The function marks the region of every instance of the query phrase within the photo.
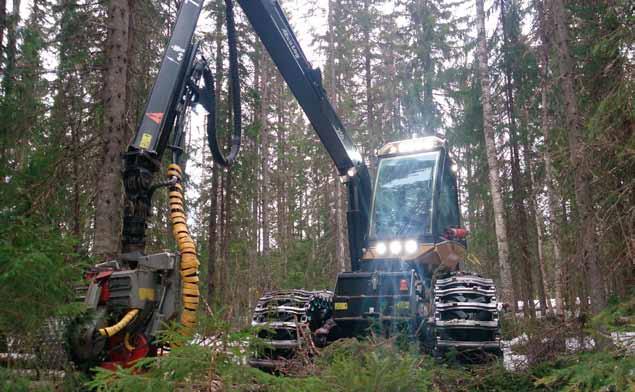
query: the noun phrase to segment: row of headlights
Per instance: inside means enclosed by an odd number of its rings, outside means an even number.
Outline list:
[[[418,244],[416,240],[409,239],[411,240],[400,241],[398,240],[387,242],[380,241],[375,244],[375,251],[379,256],[383,256],[389,254],[395,256],[408,255],[412,255],[416,253],[418,249]]]

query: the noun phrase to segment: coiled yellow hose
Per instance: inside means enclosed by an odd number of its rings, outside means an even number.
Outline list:
[[[103,336],[107,336],[109,337],[115,335],[128,325],[132,320],[139,312],[139,309],[130,309],[126,314],[121,320],[112,326],[99,329],[99,333]]]
[[[174,237],[181,255],[180,270],[182,285],[181,285],[183,309],[180,318],[180,322],[183,327],[182,333],[190,336],[196,323],[196,316],[199,300],[198,274],[200,265],[196,251],[196,247],[187,227],[187,219],[184,209],[184,203],[183,188],[181,184],[182,171],[179,165],[171,163],[168,167],[167,176],[170,180],[173,176],[178,180],[174,185],[169,187],[169,194],[170,216]]]

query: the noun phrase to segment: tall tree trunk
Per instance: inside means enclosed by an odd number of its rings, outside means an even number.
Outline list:
[[[223,293],[224,293],[223,303],[232,302],[231,289],[232,280],[235,280],[235,276],[230,277],[229,271],[230,255],[229,251],[232,228],[232,204],[233,197],[232,176],[230,172],[225,172],[225,182],[224,186],[226,194],[224,198],[224,219],[222,245],[222,256],[223,272],[221,284],[224,285]]]
[[[269,133],[268,120],[270,80],[270,69],[266,51],[261,46],[261,85],[260,89],[261,93],[260,109],[261,135],[261,176],[262,180],[261,187],[261,213],[262,251],[263,255],[268,255],[270,248],[270,231],[269,212],[270,206],[269,183],[270,179],[269,170]]]
[[[588,165],[588,159],[585,155],[584,142],[580,127],[580,116],[578,111],[573,60],[570,53],[568,38],[568,20],[563,0],[552,0],[552,11],[556,33],[557,50],[559,59],[560,79],[564,98],[566,127],[568,131],[569,157],[574,176],[574,186],[578,216],[578,232],[576,242],[576,262],[579,268],[587,268],[586,281],[591,299],[591,311],[596,314],[606,306],[606,299],[603,275],[598,256],[597,247],[597,240],[591,184],[591,177]],[[582,298],[582,303],[586,305],[586,298]]]
[[[538,273],[539,277],[538,282],[538,291],[540,299],[541,309],[541,315],[544,317],[548,310],[551,310],[551,302],[547,297],[548,289],[544,251],[543,219],[543,215],[538,206],[537,197],[538,193],[536,187],[530,148],[526,137],[523,143],[523,153],[526,170],[529,174],[529,196],[528,200],[530,213],[534,217],[536,232],[536,244],[539,268]],[[525,119],[528,120],[528,114],[525,110]]]
[[[207,293],[207,301],[211,306],[215,300],[215,281],[217,252],[217,236],[218,228],[217,221],[218,211],[217,213],[218,205],[219,177],[221,174],[216,165],[214,164],[212,171],[212,185],[210,195],[210,211],[208,221],[208,258],[207,263],[208,273],[207,284],[208,282]]]
[[[12,5],[12,13],[7,21],[6,19],[7,29],[6,63],[4,69],[3,80],[4,96],[10,96],[12,92],[14,73],[15,75],[15,66],[17,50],[18,30],[18,26],[20,19],[20,10],[21,0],[13,0]],[[6,3],[4,8],[6,9]]]
[[[547,19],[545,12],[545,0],[536,0],[535,5],[538,13],[539,25],[539,31],[541,42],[540,52],[541,78],[541,126],[544,142],[543,160],[545,164],[545,182],[548,199],[548,205],[549,209],[548,213],[552,234],[552,242],[554,261],[554,275],[553,284],[555,299],[555,312],[558,316],[564,314],[563,261],[561,253],[561,231],[560,222],[556,216],[559,210],[558,194],[554,181],[554,170],[550,150],[550,120],[548,96],[549,92],[549,53],[551,32],[547,30],[552,26]]]
[[[217,230],[218,242],[216,258],[217,262],[217,284],[215,290],[216,292],[220,293],[218,297],[219,302],[224,303],[227,297],[226,293],[228,289],[227,276],[227,263],[225,259],[225,233],[227,229],[226,212],[226,202],[227,176],[226,171],[218,170],[219,176],[218,201],[220,210],[218,214],[217,222],[218,226]]]
[[[219,252],[219,241],[224,239],[222,231],[224,212],[224,205],[222,197],[223,187],[221,182],[223,177],[223,171],[219,169],[217,165],[213,163],[212,170],[212,182],[210,194],[210,211],[208,219],[208,258],[207,262],[208,272],[208,278],[207,301],[210,305],[223,300],[216,297],[217,285],[221,285],[222,268],[218,268]],[[221,118],[222,96],[223,67],[222,60],[222,51],[223,39],[222,35],[223,17],[223,11],[222,1],[216,1],[214,38],[215,42],[215,89],[214,93],[217,101],[215,117],[217,124],[220,124]],[[221,200],[220,205],[221,210],[219,213],[219,199]]]
[[[519,131],[516,120],[514,98],[514,71],[510,52],[517,45],[516,38],[510,31],[505,0],[500,0],[500,17],[503,34],[503,50],[505,85],[505,106],[509,130],[509,142],[511,155],[511,173],[513,214],[515,218],[512,240],[519,252],[522,274],[520,282],[524,304],[523,309],[525,316],[535,317],[535,309],[533,295],[533,284],[531,263],[529,247],[528,219],[524,202],[527,197],[521,178],[522,174],[520,166],[520,156],[518,143]]]
[[[2,71],[3,67],[1,60],[3,58],[4,50],[4,32],[7,24],[6,15],[6,0],[0,0],[0,71]]]
[[[552,164],[550,155],[547,144],[547,135],[549,132],[546,128],[548,124],[542,127],[545,133],[545,151],[543,157],[545,162],[546,182],[546,187],[548,195],[549,215],[550,226],[552,227],[552,243],[554,259],[554,291],[556,303],[556,314],[560,315],[564,314],[564,262],[561,250],[561,237],[562,233],[561,222],[556,216],[559,210],[556,190],[553,175],[554,170]],[[546,112],[548,110],[542,109]]]
[[[335,29],[337,21],[337,13],[339,9],[339,0],[329,0],[328,23],[328,60],[327,58],[329,73],[327,83],[327,90],[330,102],[337,108],[338,104],[338,73],[336,69],[338,53],[335,40]],[[344,212],[343,190],[342,184],[339,182],[337,170],[333,170],[334,182],[334,208],[333,212],[334,216],[335,231],[335,257],[338,271],[346,271],[345,240],[345,225],[343,216]]]
[[[372,87],[372,58],[370,30],[371,30],[370,21],[370,0],[364,0],[365,23],[363,27],[364,45],[364,63],[366,102],[366,122],[367,130],[371,144],[371,148],[376,147],[378,143],[375,139],[373,124],[373,110]]]
[[[71,159],[72,171],[72,182],[73,186],[72,199],[72,233],[78,242],[75,248],[75,252],[79,252],[81,245],[81,203],[80,180],[80,154],[81,148],[79,134],[82,124],[81,120],[71,126],[71,142],[73,154]]]
[[[488,56],[485,26],[484,0],[476,0],[478,37],[478,51],[479,73],[482,91],[483,125],[489,171],[490,188],[494,213],[500,275],[500,293],[502,301],[513,304],[513,310],[517,307],[513,297],[513,286],[509,254],[509,246],[504,211],[504,206],[499,179],[499,164],[496,153],[495,136],[492,120],[492,110],[490,92],[490,86],[488,66]]]
[[[97,183],[95,209],[95,237],[94,254],[100,257],[114,257],[119,251],[120,247],[119,240],[120,236],[122,195],[121,170],[121,160],[120,155],[123,151],[127,131],[126,120],[126,92],[128,60],[127,56],[129,27],[129,5],[127,0],[111,0],[108,9],[108,36],[106,42],[106,65],[104,81],[104,130],[102,140],[102,156],[100,168],[99,179]]]
[[[423,71],[423,108],[422,110],[424,135],[436,135],[436,131],[435,110],[433,94],[433,75],[434,71],[431,51],[432,51],[430,40],[425,40],[425,47],[422,61]]]
[[[277,241],[281,250],[282,264],[282,271],[284,276],[287,276],[289,243],[288,228],[289,222],[287,192],[286,180],[288,167],[286,158],[287,154],[287,128],[290,124],[290,120],[285,114],[286,102],[284,98],[285,91],[282,78],[278,74],[276,77],[277,93],[276,112],[278,125],[276,134],[277,140],[277,163],[279,166],[276,173],[277,177],[277,190],[276,194],[277,200]]]

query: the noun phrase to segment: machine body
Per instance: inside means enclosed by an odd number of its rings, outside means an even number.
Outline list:
[[[364,335],[374,325],[385,331],[402,331],[436,353],[449,347],[500,351],[495,291],[492,280],[458,272],[466,253],[465,231],[461,226],[455,178],[446,143],[436,135],[390,143],[379,151],[379,164],[373,188],[368,168],[329,100],[322,84],[320,69],[311,67],[277,0],[237,0],[315,130],[348,190],[347,224],[351,271],[338,274],[334,292],[293,290],[271,292],[262,297],[254,312],[253,324],[270,327],[262,336],[270,342],[270,349],[251,360],[255,366],[272,368],[280,358],[291,358],[300,346],[324,345],[339,337]],[[156,337],[166,321],[179,320],[185,334],[193,332],[199,298],[197,249],[187,229],[181,168],[185,155],[185,120],[190,106],[200,103],[208,113],[208,139],[214,160],[221,166],[230,166],[240,149],[240,92],[232,1],[225,0],[228,32],[234,125],[230,155],[226,159],[217,143],[213,75],[192,37],[205,1],[187,0],[182,3],[157,76],[137,131],[123,156],[123,178],[125,193],[121,256],[95,266],[87,274],[87,285],[80,296],[90,311],[69,330],[69,350],[76,363],[85,366],[129,366],[138,358],[154,354],[161,348]],[[145,233],[153,193],[162,187],[168,190],[172,226],[179,252],[145,255]],[[173,152],[165,181],[155,179],[166,150]]]

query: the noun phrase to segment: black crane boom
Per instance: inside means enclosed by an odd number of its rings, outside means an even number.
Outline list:
[[[313,126],[336,166],[340,175],[345,175],[350,168],[359,166],[362,162],[362,158],[343,126],[328,98],[322,84],[320,69],[312,68],[293,32],[278,2],[274,0],[238,0],[254,29]]]
[[[124,214],[123,243],[123,252],[143,252],[145,224],[149,212],[152,189],[151,180],[167,147],[179,151],[182,141],[184,106],[196,101],[204,97],[210,98],[209,86],[198,90],[193,85],[192,79],[203,74],[195,58],[197,45],[192,43],[193,34],[203,6],[204,0],[185,0],[180,8],[173,33],[165,53],[143,117],[124,157],[124,182],[126,186],[126,206]],[[320,70],[311,67],[277,0],[238,0],[241,7],[309,120],[334,163],[341,178],[347,183],[349,202],[347,214],[351,260],[354,271],[361,256],[367,230],[371,189],[370,177],[362,157],[342,124],[323,87]],[[226,166],[227,162],[218,161],[217,154],[212,154],[219,164]],[[211,112],[208,121],[215,122]],[[219,152],[218,146],[214,145],[212,149]],[[230,8],[232,1],[226,0]]]

